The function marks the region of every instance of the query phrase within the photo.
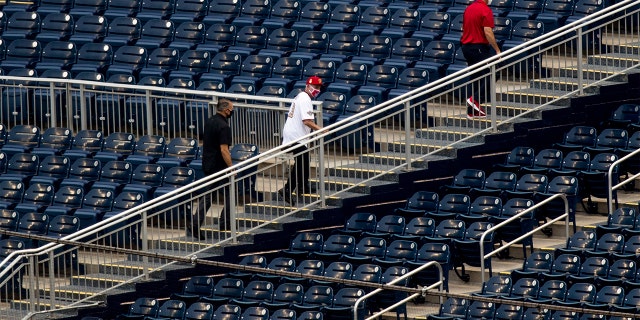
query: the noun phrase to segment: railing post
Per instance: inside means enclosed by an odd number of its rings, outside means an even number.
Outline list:
[[[143,209],[141,216],[141,227],[140,234],[141,248],[143,252],[149,252],[149,248],[148,244],[150,239],[148,239],[149,236],[147,224],[147,211]],[[145,280],[150,280],[149,273],[147,268],[143,268],[143,273]],[[143,261],[146,265],[150,262],[147,256],[143,256]]]
[[[55,96],[55,82],[51,82],[49,88],[50,92],[49,96],[50,114],[50,125],[51,127],[55,127],[57,122],[57,114]]]
[[[29,299],[29,306],[27,306],[27,310],[32,312],[39,296],[37,292],[39,286],[36,283],[38,278],[36,272],[37,267],[36,265],[37,261],[34,255],[30,255],[28,259],[29,259],[29,292],[30,290]]]
[[[48,265],[49,271],[50,300],[49,298],[50,302],[51,310],[55,310],[55,275],[54,269],[55,267],[54,260],[55,254],[54,256],[55,251],[54,250],[50,250],[48,255],[49,257]],[[60,256],[64,259],[64,253]],[[68,254],[72,254],[70,251]]]
[[[497,80],[496,71],[496,64],[492,64],[490,70],[490,75],[491,73],[490,80],[490,100],[491,122],[492,132],[497,132],[497,112],[496,85]]]
[[[405,136],[405,140],[408,144],[409,142],[409,138],[411,134],[411,124],[410,119],[411,121],[410,114],[411,109],[410,107],[410,103],[411,102],[407,101],[404,104],[404,110]],[[405,161],[407,165],[407,169],[408,171],[412,169],[411,152],[410,147],[405,146]]]
[[[582,59],[583,51],[583,42],[582,37],[583,35],[582,28],[578,28],[577,31],[577,42],[576,40],[577,46],[577,77],[578,83],[579,95],[583,95],[584,94],[583,83],[583,57]]]
[[[87,109],[85,97],[85,85],[81,84],[80,87],[80,114],[81,130],[86,130],[87,128],[87,117],[89,116],[87,113]]]
[[[229,198],[230,204],[225,203],[225,207],[229,208],[231,221],[230,222],[231,227],[230,228],[231,233],[232,243],[238,243],[237,237],[236,220],[236,194],[237,190],[236,181],[236,174],[231,174],[229,180]]]
[[[151,102],[151,95],[150,90],[145,90],[146,110],[145,109],[146,123],[146,130],[147,134],[151,135],[154,134],[153,125],[154,124],[152,114],[153,116],[153,110]]]
[[[321,136],[317,144],[318,146],[318,166],[317,173],[319,181],[319,190],[316,190],[319,192],[320,204],[321,207],[326,207],[326,200],[325,177],[325,154],[324,149],[325,145],[324,141],[324,137]],[[317,122],[320,128],[323,128],[324,126],[322,114],[322,104],[318,104],[318,109],[316,113],[318,116]]]

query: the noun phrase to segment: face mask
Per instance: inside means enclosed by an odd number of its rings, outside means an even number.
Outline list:
[[[314,87],[309,87],[308,93],[309,93],[312,98],[316,98],[320,93],[320,90],[318,89],[312,88]]]
[[[487,0],[487,5],[491,5],[492,1],[493,0]]]
[[[229,112],[229,116],[228,114],[227,118],[231,118],[233,116],[234,110],[230,110]]]

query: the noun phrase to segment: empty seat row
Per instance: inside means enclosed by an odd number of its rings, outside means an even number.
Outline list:
[[[189,290],[190,281],[185,284],[185,290],[171,294],[171,299],[161,303],[150,298],[140,298],[136,300],[127,313],[124,313],[116,319],[126,319],[138,315],[164,317],[168,315],[168,310],[162,310],[166,303],[171,303],[175,307],[166,309],[182,310],[183,311],[196,305],[207,304],[206,308],[198,307],[209,311],[208,319],[222,307],[222,313],[233,313],[249,315],[260,315],[259,319],[269,319],[270,313],[283,313],[296,319],[294,314],[301,314],[305,312],[322,312],[338,319],[347,319],[352,313],[351,308],[356,300],[364,294],[364,290],[360,288],[346,287],[334,291],[332,287],[321,285],[312,286],[305,289],[302,285],[293,283],[284,283],[276,285],[268,281],[256,280],[245,283],[241,280],[230,278],[219,279],[214,285],[214,279],[207,277],[192,277],[198,281],[197,286],[203,290],[197,291]],[[361,304],[361,310],[365,310],[365,304]],[[287,312],[279,311],[284,309],[291,310]]]
[[[555,311],[550,309],[534,307],[522,307],[516,303],[505,302],[500,304],[496,304],[491,302],[482,302],[477,300],[460,298],[448,298],[440,307],[438,313],[427,317],[428,320],[454,319],[472,319],[481,318],[485,319],[506,320],[520,319],[524,320],[541,319],[555,319],[588,320],[597,319],[627,319],[622,317],[606,317],[603,315],[596,315],[587,311],[581,313],[570,311]],[[632,291],[622,297],[622,305],[628,301],[629,307],[621,306],[619,311],[626,312],[632,311],[636,308],[630,305],[638,303],[638,291]],[[604,302],[618,299],[619,295],[615,288],[609,288],[613,291],[604,291],[594,294],[595,297],[603,297],[606,295],[613,295],[608,299],[603,299]],[[574,292],[589,286],[581,286],[576,286],[575,290],[571,292],[570,299],[578,299],[581,294]],[[598,304],[594,303],[592,304],[598,306]]]

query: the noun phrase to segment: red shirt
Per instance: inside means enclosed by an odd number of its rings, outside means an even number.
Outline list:
[[[483,0],[477,0],[469,5],[464,12],[463,21],[463,32],[460,40],[462,44],[489,44],[489,43],[484,34],[484,27],[489,27],[493,29],[495,27],[493,13],[489,6]]]

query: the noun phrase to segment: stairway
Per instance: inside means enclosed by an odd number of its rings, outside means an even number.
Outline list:
[[[250,252],[254,245],[263,241],[279,237],[286,241],[293,230],[309,227],[321,227],[336,224],[336,218],[343,214],[339,209],[346,204],[353,205],[350,201],[365,198],[375,205],[377,196],[395,192],[404,187],[401,183],[405,171],[388,171],[405,162],[407,148],[412,159],[416,159],[429,152],[439,151],[412,164],[415,171],[425,170],[440,163],[445,164],[456,159],[460,150],[483,146],[486,135],[474,135],[489,126],[489,119],[467,121],[464,107],[459,107],[461,114],[433,119],[434,126],[414,131],[414,136],[408,140],[400,139],[386,143],[380,143],[380,151],[361,154],[355,163],[327,169],[325,179],[326,191],[339,191],[349,187],[354,187],[348,191],[329,197],[325,209],[315,206],[274,222],[269,216],[277,217],[296,208],[288,205],[271,193],[264,194],[265,201],[245,206],[237,216],[241,232],[266,223],[267,228],[241,236],[238,243],[211,248],[197,256],[209,258],[221,257],[232,248],[239,251]],[[531,110],[538,105],[563,96],[578,87],[578,75],[575,67],[547,68],[545,74],[556,74],[558,76],[531,80],[528,88],[511,90],[499,90],[508,86],[498,83],[500,102],[495,110],[501,133],[513,130],[513,125],[504,126],[500,123],[512,116]],[[61,282],[66,281],[68,292],[61,297],[61,303],[92,295],[96,292],[122,283],[115,274],[141,275],[145,267],[150,271],[167,263],[163,260],[143,262],[126,255],[110,264],[96,264],[88,252],[81,251],[78,256],[83,270],[68,277],[55,278]],[[626,66],[639,63],[637,44],[614,46],[613,53],[588,56],[585,72],[581,75],[585,84],[622,70]],[[172,240],[152,241],[147,245],[161,253],[171,254],[176,247],[194,250],[207,248],[207,244],[177,233]],[[479,270],[468,268],[471,278],[469,283],[460,282],[453,272],[450,277],[450,287],[452,292],[466,293],[479,290]],[[556,247],[564,244],[561,229],[557,226],[551,239],[540,233],[533,238],[536,249]],[[514,248],[510,253],[515,258],[494,263],[494,272],[505,272],[521,266],[521,250]],[[150,273],[147,282],[164,281],[167,272],[194,268],[185,264],[175,264],[168,268]],[[579,227],[605,221],[606,217],[577,213]],[[48,298],[52,293],[45,287],[38,287],[40,301],[34,308],[43,310],[48,308]],[[223,238],[227,235],[219,233],[216,219],[211,219],[203,229],[212,237]],[[6,310],[20,312],[29,301],[16,300],[1,306]],[[111,295],[127,295],[135,292],[135,285],[128,284],[106,294]],[[570,99],[564,99],[544,108],[549,109],[569,108]],[[304,202],[316,201],[319,197],[316,193],[297,196]],[[626,82],[626,75],[621,75],[601,85],[609,85]],[[540,112],[534,112],[518,121],[534,121],[540,119]],[[640,196],[633,192],[627,200],[635,204]],[[584,92],[589,95],[599,94],[598,88],[589,88]],[[443,148],[462,138],[468,138],[465,142]],[[93,302],[105,303],[108,298],[104,295]],[[83,285],[88,283],[96,289],[87,292]],[[319,188],[319,180],[315,178],[310,181]],[[161,228],[154,228],[152,232],[167,232]],[[453,172],[442,172],[443,177]],[[374,180],[361,182],[375,176]]]

